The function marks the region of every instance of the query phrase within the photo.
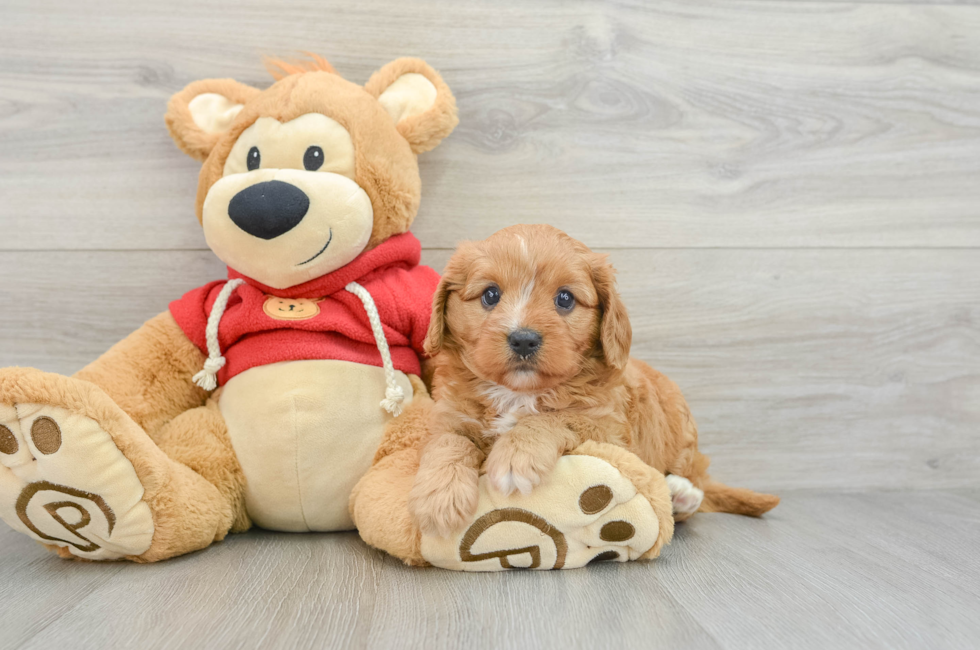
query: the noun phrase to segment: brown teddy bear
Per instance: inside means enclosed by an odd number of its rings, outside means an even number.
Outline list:
[[[202,162],[196,210],[210,248],[229,266],[228,278],[193,290],[71,378],[24,368],[0,369],[0,519],[67,558],[153,562],[196,550],[253,525],[285,531],[333,531],[360,527],[365,539],[411,563],[480,570],[525,566],[548,568],[581,566],[597,556],[588,534],[605,519],[632,518],[637,534],[614,542],[631,550],[618,559],[654,556],[671,535],[670,499],[662,476],[623,450],[595,445],[561,460],[551,487],[543,486],[519,507],[488,494],[465,539],[422,539],[404,507],[426,430],[429,400],[420,358],[439,275],[419,264],[420,244],[408,231],[421,200],[417,155],[435,147],[457,124],[455,100],[440,76],[422,60],[401,58],[381,68],[363,87],[342,79],[325,60],[316,56],[304,63],[275,62],[270,68],[279,81],[264,91],[228,79],[195,81],[171,99],[165,120],[178,147]]]
[[[434,148],[457,124],[455,100],[440,75],[420,59],[399,59],[383,67],[362,87],[341,78],[325,60],[318,58],[298,64],[278,62],[271,67],[280,80],[264,91],[228,79],[195,81],[171,99],[165,120],[178,147],[203,162],[196,209],[209,245],[229,267],[229,278],[192,291],[71,378],[20,368],[0,370],[0,518],[66,557],[155,561],[196,550],[252,525],[291,531],[352,529],[347,500],[354,485],[370,466],[387,422],[424,389],[419,356],[439,275],[419,264],[420,244],[408,231],[421,200],[417,154]]]

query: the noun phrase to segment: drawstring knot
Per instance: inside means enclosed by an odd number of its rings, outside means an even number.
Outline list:
[[[404,399],[404,391],[399,385],[389,385],[386,390],[386,398],[381,401],[381,407],[393,415],[399,415],[402,409],[401,404]]]
[[[217,374],[226,363],[226,359],[222,356],[215,358],[210,357],[206,359],[202,370],[193,376],[193,381],[200,387],[209,391],[214,390],[217,386],[217,382],[216,378]]]
[[[196,385],[208,391],[213,391],[217,386],[217,373],[226,365],[226,359],[221,354],[218,332],[219,323],[227,307],[228,300],[236,288],[245,283],[243,279],[235,279],[227,282],[222,288],[217,297],[209,315],[205,332],[208,352],[208,356],[201,371],[194,375],[192,379]]]

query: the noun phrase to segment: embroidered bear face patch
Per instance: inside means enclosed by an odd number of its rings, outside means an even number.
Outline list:
[[[305,320],[314,317],[320,313],[319,300],[301,299],[289,299],[268,295],[263,306],[263,311],[272,318],[278,320]]]

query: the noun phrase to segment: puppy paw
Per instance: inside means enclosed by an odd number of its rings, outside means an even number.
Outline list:
[[[683,515],[688,516],[697,511],[703,500],[704,492],[695,486],[686,478],[676,475],[671,474],[666,476],[666,481],[670,491],[674,515]]]
[[[509,495],[515,491],[525,495],[529,494],[535,485],[539,485],[543,477],[548,475],[554,467],[558,457],[557,453],[545,453],[520,447],[506,436],[498,440],[491,450],[486,462],[486,473],[493,488],[504,495]]]
[[[472,468],[461,466],[454,466],[435,471],[419,471],[409,499],[409,508],[416,523],[424,534],[442,537],[447,537],[470,523],[477,508],[479,498],[478,473]]]

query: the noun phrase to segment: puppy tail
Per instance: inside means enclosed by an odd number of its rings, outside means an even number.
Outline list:
[[[779,504],[780,498],[774,495],[758,493],[748,489],[731,487],[709,479],[704,486],[704,498],[699,511],[704,512],[720,512],[737,514],[755,517],[759,517]]]

